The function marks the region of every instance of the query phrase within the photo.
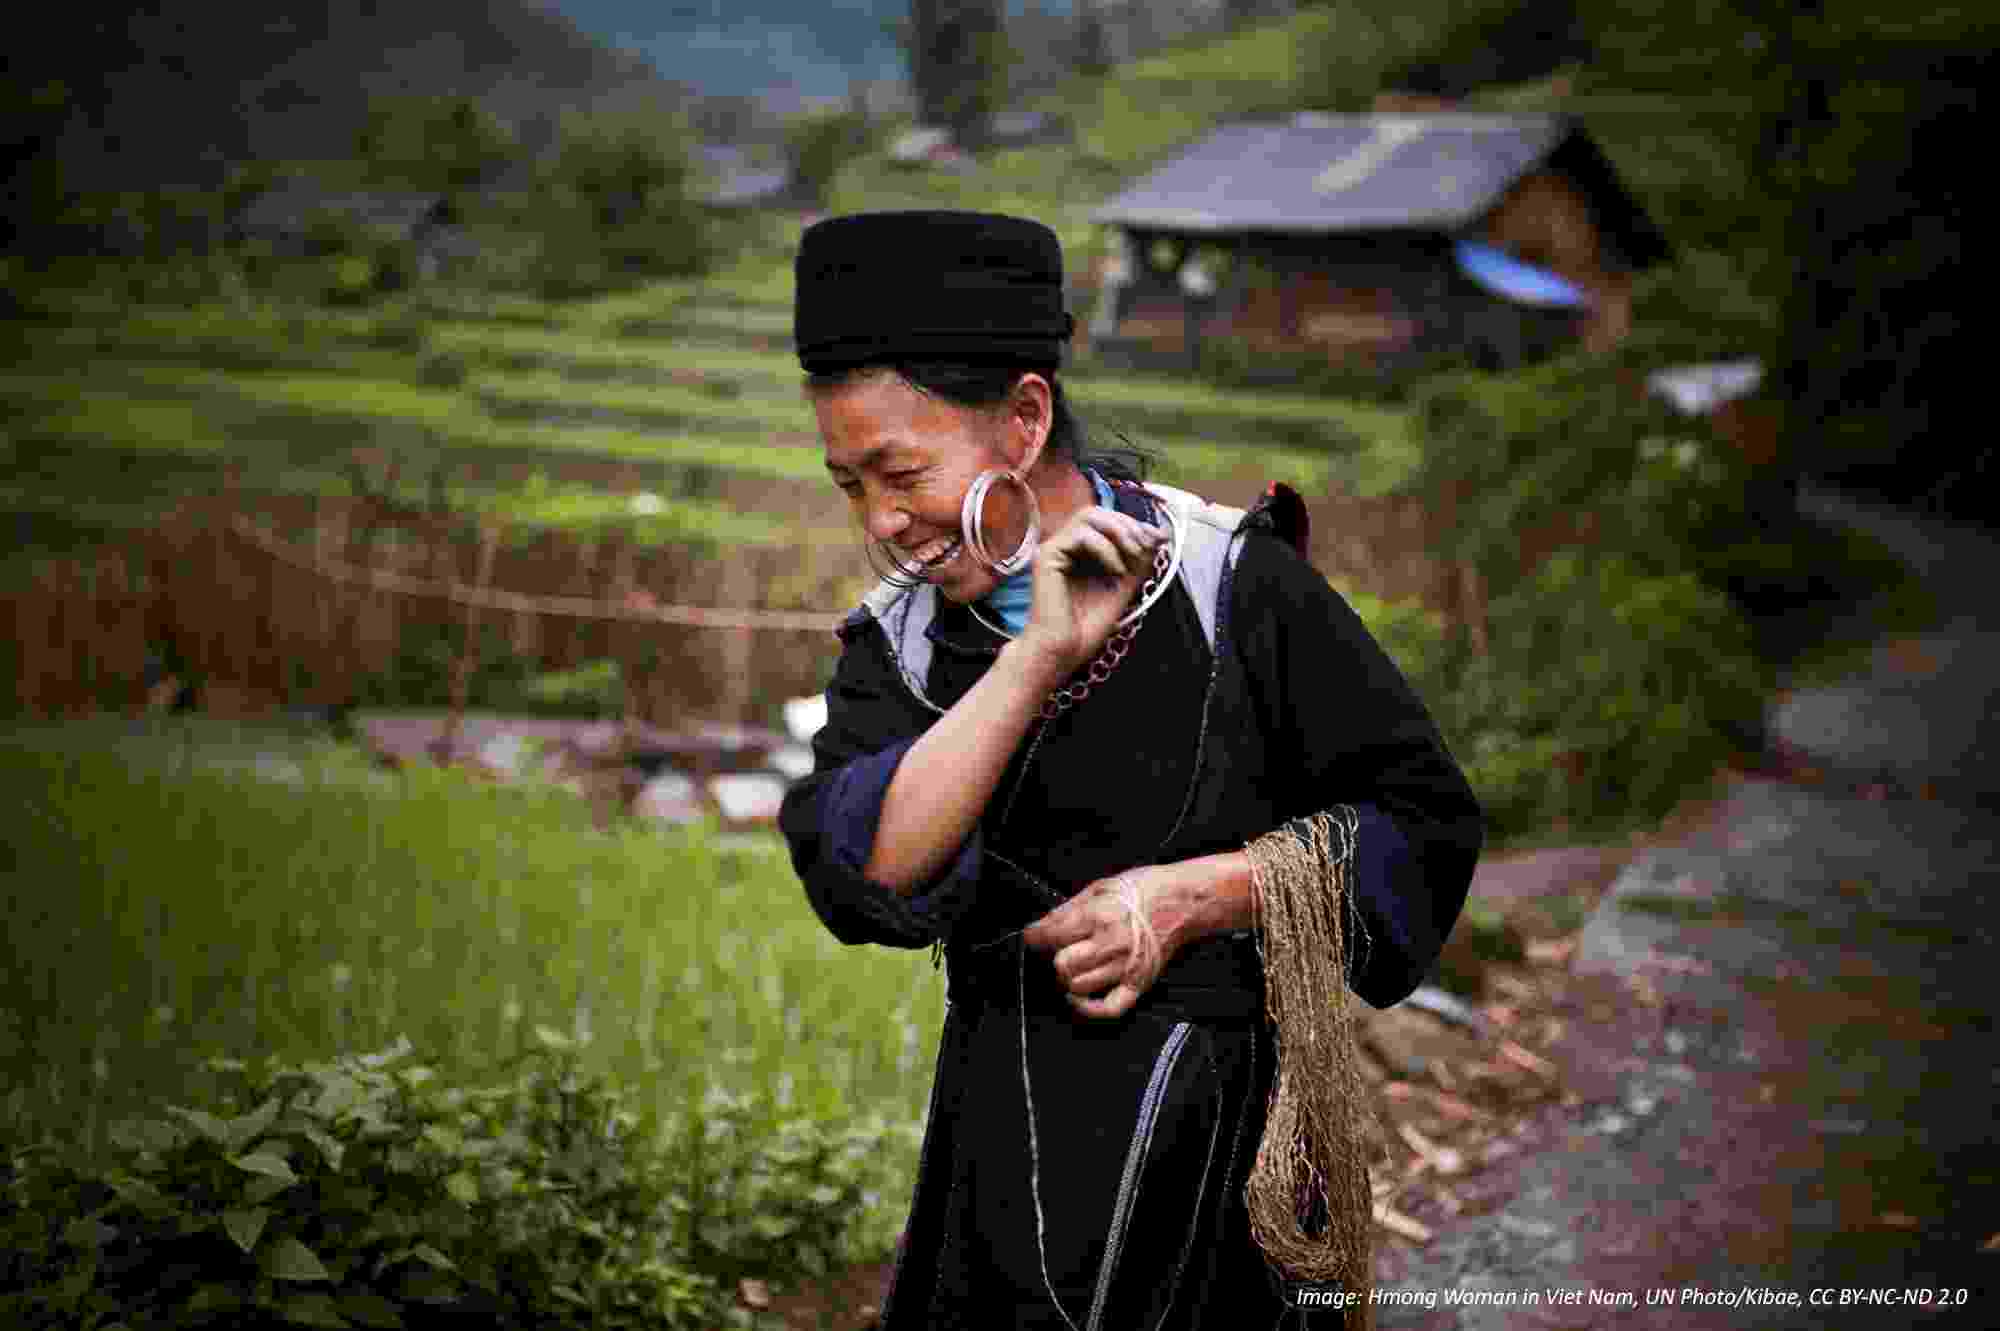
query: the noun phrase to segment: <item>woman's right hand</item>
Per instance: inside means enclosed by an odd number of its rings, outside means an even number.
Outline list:
[[[1037,548],[1033,566],[1033,590],[1029,620],[1018,641],[1044,664],[1058,684],[1093,658],[1131,607],[1136,593],[1152,569],[1156,550],[1168,537],[1167,531],[1096,504],[1082,508]]]

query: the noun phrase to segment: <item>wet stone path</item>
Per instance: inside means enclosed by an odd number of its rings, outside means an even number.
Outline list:
[[[1474,1205],[1420,1247],[1385,1238],[1378,1246],[1381,1290],[1375,1324],[1391,1331],[1467,1331],[1521,1327],[1584,1328],[2000,1326],[2000,815],[1996,729],[2000,642],[1975,582],[1953,587],[1945,579],[1997,560],[1927,560],[1939,541],[1901,517],[1827,500],[1825,516],[1876,531],[1928,578],[1948,610],[1948,628],[1920,640],[1884,644],[1851,680],[1781,699],[1769,718],[1774,747],[1812,772],[1811,784],[1745,778],[1697,828],[1626,863],[1584,928],[1562,1003],[1568,1034],[1550,1051],[1573,1095],[1521,1124],[1518,1152],[1483,1172]],[[1449,1306],[1453,1293],[1496,1302]]]

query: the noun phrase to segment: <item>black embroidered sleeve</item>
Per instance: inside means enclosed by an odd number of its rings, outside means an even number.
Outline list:
[[[843,630],[845,648],[827,693],[828,721],[813,741],[815,772],[787,791],[779,822],[811,905],[830,931],[843,942],[921,948],[946,937],[971,904],[981,865],[980,835],[977,829],[936,880],[907,898],[867,879],[863,871],[871,852],[885,794],[899,762],[933,718],[908,693],[887,660],[878,629],[864,619]]]
[[[1283,542],[1261,528],[1247,536],[1232,588],[1233,631],[1245,660],[1251,703],[1273,744],[1272,758],[1287,775],[1287,818],[1300,818],[1346,803],[1361,815],[1355,862],[1356,893],[1364,939],[1352,950],[1354,992],[1379,1008],[1406,998],[1431,969],[1463,905],[1483,838],[1483,818],[1473,793],[1420,699],[1344,598]]]

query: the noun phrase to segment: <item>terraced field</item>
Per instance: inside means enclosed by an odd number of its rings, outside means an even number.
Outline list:
[[[62,320],[16,333],[12,368],[0,376],[8,464],[0,504],[15,516],[17,548],[89,541],[150,521],[173,497],[214,484],[234,467],[246,491],[342,495],[356,465],[400,460],[399,498],[423,501],[439,488],[454,508],[571,530],[633,518],[624,493],[653,492],[645,535],[657,541],[853,543],[844,509],[822,476],[817,441],[788,344],[789,308],[741,301],[726,290],[658,287],[647,294],[568,308],[506,302],[429,302],[363,314],[286,314],[272,310],[72,310]],[[1229,495],[1277,477],[1312,491],[1327,487],[1354,452],[1401,429],[1400,418],[1377,409],[1081,371],[1074,378],[1085,416],[1159,452],[1161,479]]]
[[[719,546],[802,543],[851,559],[854,537],[840,497],[824,481],[813,425],[789,348],[789,306],[743,295],[770,283],[740,275],[726,285],[657,287],[639,294],[568,307],[491,299],[429,300],[364,312],[289,313],[275,308],[123,311],[79,305],[50,322],[11,329],[11,367],[0,375],[5,414],[0,509],[13,515],[15,552],[92,543],[151,522],[179,496],[213,488],[230,472],[249,493],[321,495],[350,493],[358,466],[379,480],[394,460],[397,498],[504,516],[516,526],[579,529],[634,523],[641,540]],[[1394,446],[1405,423],[1392,411],[1301,396],[1223,392],[1181,381],[1099,373],[1085,363],[1071,375],[1085,418],[1156,451],[1161,479],[1241,501],[1274,477],[1311,492],[1327,489],[1372,445]]]

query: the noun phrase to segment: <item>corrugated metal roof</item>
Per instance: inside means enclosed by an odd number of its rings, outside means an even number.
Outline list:
[[[1430,114],[1302,114],[1285,121],[1226,125],[1193,144],[1098,208],[1093,221],[1174,231],[1213,232],[1250,230],[1307,233],[1386,228],[1460,229],[1477,218],[1522,176],[1548,157],[1574,127],[1566,117],[1550,114],[1496,115],[1444,111]]]

